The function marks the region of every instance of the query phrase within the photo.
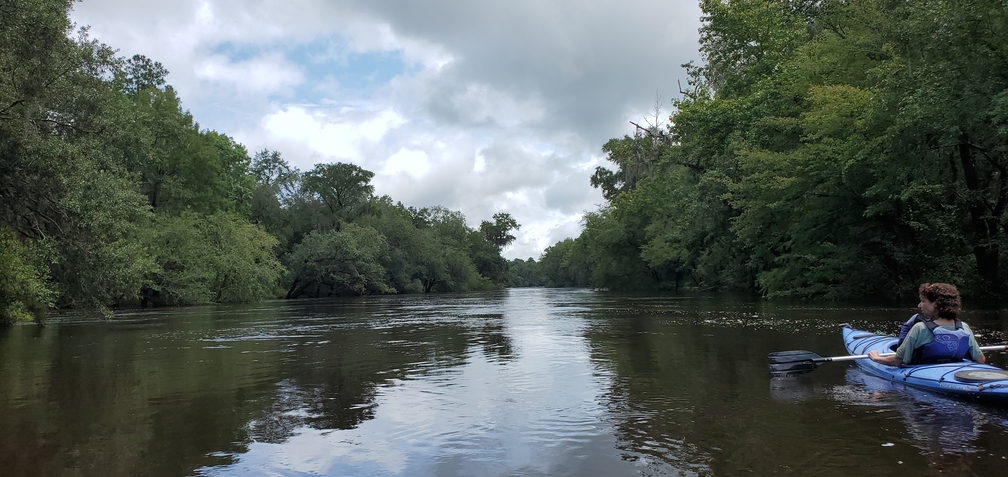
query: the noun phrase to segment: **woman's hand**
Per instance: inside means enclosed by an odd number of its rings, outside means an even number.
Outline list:
[[[881,356],[879,352],[874,350],[868,352],[868,358],[875,362],[886,365],[891,366],[901,366],[903,363],[902,359],[896,354],[890,354],[885,356]]]

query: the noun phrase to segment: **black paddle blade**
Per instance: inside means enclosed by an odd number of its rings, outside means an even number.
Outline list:
[[[786,351],[771,353],[767,356],[771,364],[786,363],[792,363],[809,361],[813,361],[822,358],[817,354],[809,351],[801,350],[794,350],[790,351]]]
[[[770,372],[773,377],[787,377],[800,375],[809,373],[813,371],[818,367],[820,363],[809,360],[804,360],[804,361],[781,363],[770,363]]]

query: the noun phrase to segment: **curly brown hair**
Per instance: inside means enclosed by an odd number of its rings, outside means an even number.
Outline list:
[[[919,290],[919,297],[934,303],[937,317],[952,320],[956,320],[961,311],[961,298],[958,289],[953,285],[945,283],[925,283],[920,285]]]

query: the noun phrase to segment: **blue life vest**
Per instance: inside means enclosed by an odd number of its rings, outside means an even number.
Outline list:
[[[930,316],[923,314],[915,314],[901,325],[897,344],[891,348],[894,350],[900,346],[904,341],[911,328],[918,322],[929,322],[933,320]]]
[[[961,322],[957,318],[954,322],[955,330],[948,330],[932,321],[925,321],[925,324],[934,336],[934,340],[913,350],[912,364],[935,363],[957,361],[964,359],[969,352],[970,342],[970,335],[963,327]]]

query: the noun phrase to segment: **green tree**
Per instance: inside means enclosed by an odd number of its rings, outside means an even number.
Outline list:
[[[479,234],[471,236],[470,253],[480,274],[498,285],[503,285],[506,280],[508,262],[501,255],[501,251],[515,240],[515,236],[511,234],[511,230],[517,230],[521,227],[510,214],[501,212],[493,215],[494,222],[482,221],[479,228]]]
[[[308,195],[321,202],[326,213],[321,219],[320,226],[330,226],[339,231],[343,222],[351,222],[362,214],[374,191],[373,185],[369,184],[375,173],[363,169],[357,165],[345,163],[317,164],[313,169],[304,173],[302,180],[302,187]]]
[[[655,166],[667,152],[670,139],[668,132],[656,126],[645,128],[637,126],[634,137],[626,136],[620,139],[611,139],[602,148],[610,162],[614,163],[618,167],[615,172],[607,168],[597,167],[589,182],[592,186],[601,190],[605,199],[611,202],[621,193],[636,190],[639,181],[651,175]]]
[[[117,148],[125,166],[139,176],[142,192],[147,196],[150,206],[156,210],[180,211],[186,207],[186,195],[182,188],[190,161],[191,155],[199,144],[197,131],[192,116],[181,109],[181,103],[172,87],[166,85],[163,89],[150,85],[136,85],[122,84],[124,94],[121,109],[121,119],[122,125],[108,134],[109,143]]]
[[[511,234],[511,230],[519,230],[520,226],[517,222],[510,214],[501,212],[493,215],[494,222],[482,221],[479,230],[485,240],[494,246],[500,251],[510,245],[517,238]]]
[[[122,62],[112,81],[112,85],[121,95],[116,127],[104,134],[110,146],[115,147],[125,166],[139,175],[143,190],[153,209],[175,213],[189,208],[208,214],[219,210],[247,214],[254,184],[249,168],[251,161],[245,148],[226,135],[213,131],[201,131],[190,113],[182,109],[181,100],[164,78],[169,73],[162,65],[143,56],[138,55]]]
[[[438,206],[420,214],[429,220],[429,227],[425,228],[430,238],[425,242],[429,248],[425,255],[429,261],[426,268],[430,273],[423,280],[426,291],[464,291],[493,288],[497,282],[491,281],[504,272],[498,260],[502,260],[494,245],[486,241],[481,233],[468,227],[464,214]],[[480,272],[481,264],[486,275]]]
[[[641,257],[641,248],[645,241],[646,217],[634,213],[640,210],[634,205],[638,196],[635,192],[619,194],[612,206],[593,213],[585,213],[585,228],[580,238],[585,240],[587,255],[592,264],[590,283],[596,287],[614,290],[651,290],[658,287],[658,276]]]
[[[548,247],[541,256],[538,262],[539,273],[545,287],[586,287],[591,285],[590,279],[592,274],[591,259],[588,255],[585,244],[588,239],[580,237],[576,239],[568,238]]]
[[[208,215],[187,211],[177,215],[162,215],[157,218],[147,238],[147,245],[153,254],[159,269],[150,276],[144,298],[156,304],[186,305],[193,304],[248,302],[278,296],[277,281],[286,271],[274,254],[276,239],[260,228],[247,222],[242,218],[223,211]]]
[[[878,31],[888,54],[880,67],[878,85],[884,107],[896,113],[886,136],[890,146],[885,155],[886,160],[899,159],[916,173],[911,185],[912,190],[925,195],[913,197],[913,202],[929,209],[941,211],[938,216],[925,217],[923,234],[939,234],[945,243],[959,244],[972,255],[973,291],[1000,297],[1008,287],[1007,261],[1002,251],[1007,243],[1008,173],[1008,66],[1005,62],[1008,14],[1002,2],[994,0],[973,0],[958,2],[930,0],[904,4],[878,3],[876,7],[887,28]],[[946,274],[950,271],[927,267],[925,275]],[[945,214],[953,215],[954,221],[942,220]],[[950,256],[961,250],[954,247]]]
[[[544,282],[540,273],[539,264],[531,257],[526,260],[514,259],[509,262],[508,267],[507,279],[506,283],[508,287],[532,287],[543,286]]]
[[[386,281],[386,272],[382,263],[388,252],[388,245],[385,239],[373,229],[349,223],[343,226],[340,231],[314,231],[296,246],[289,259],[294,278],[286,298],[311,297],[321,297],[391,293],[395,291]]]
[[[431,260],[430,231],[421,230],[414,226],[409,209],[399,203],[393,204],[391,197],[383,196],[374,200],[371,206],[374,213],[361,218],[359,224],[374,228],[386,240],[389,246],[388,254],[382,264],[386,271],[391,286],[399,293],[422,293],[430,290],[425,288],[425,278],[432,274],[428,268]]]
[[[287,253],[311,230],[312,221],[307,212],[306,203],[300,191],[301,172],[287,163],[279,152],[263,149],[253,157],[250,171],[255,181],[255,185],[250,201],[250,221],[260,225],[279,240],[279,254]]]
[[[0,229],[0,326],[7,326],[17,321],[39,320],[41,313],[52,306],[55,294],[45,275],[45,268],[35,264],[31,250],[10,229]]]
[[[70,1],[15,1],[5,4],[0,31],[0,141],[0,225],[16,232],[31,250],[47,255],[48,270],[39,273],[51,280],[57,306],[106,306],[136,295],[142,277],[150,265],[139,246],[137,231],[148,215],[141,195],[136,194],[131,175],[121,167],[121,161],[102,139],[117,123],[118,95],[106,79],[116,76],[122,63],[110,48],[88,38],[84,30],[71,38]]]

